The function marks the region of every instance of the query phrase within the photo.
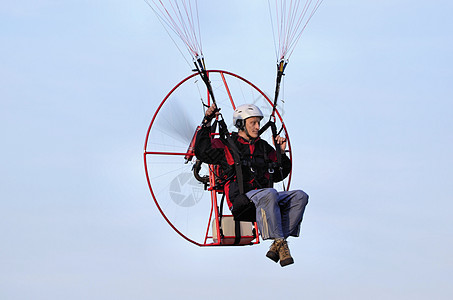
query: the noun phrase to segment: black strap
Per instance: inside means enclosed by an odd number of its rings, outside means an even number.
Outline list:
[[[273,188],[273,176],[274,170],[275,172],[274,166],[272,162],[269,158],[267,154],[266,149],[263,143],[263,151],[265,163],[266,163],[268,167],[269,179],[268,187],[271,188]]]
[[[240,221],[235,221],[235,236],[234,245],[236,245],[240,243],[241,237],[241,228]]]
[[[223,206],[225,197],[225,193],[223,193],[220,204],[220,206],[218,214],[219,227],[220,235],[221,239],[225,238],[224,237],[222,225],[223,211]]]
[[[269,120],[259,131],[259,135],[260,135],[270,127],[272,132],[273,140],[275,145],[276,157],[277,158],[276,167],[281,176],[282,179],[283,177],[282,156],[282,151],[280,147],[277,143],[276,138],[278,134],[277,132],[277,128],[275,122],[271,120]]]
[[[245,193],[243,181],[240,152],[239,151],[236,145],[230,135],[227,129],[227,127],[223,119],[218,122],[219,128],[220,137],[224,140],[226,141],[228,149],[229,149],[233,156],[234,163],[235,167],[237,181],[239,186],[239,190],[240,194],[244,194]]]
[[[217,120],[214,120],[213,124],[211,126],[211,134],[214,134],[215,133],[217,128],[218,122]]]
[[[277,135],[277,131],[276,127],[275,122],[272,122],[271,125],[271,129],[273,137],[273,139],[275,143],[275,147],[277,159],[277,166],[280,170],[281,172],[282,166],[281,155],[282,155],[281,151],[282,151],[280,146],[277,143],[276,139]]]

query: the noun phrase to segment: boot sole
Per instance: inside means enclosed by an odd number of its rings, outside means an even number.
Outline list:
[[[266,255],[266,257],[267,257],[276,263],[279,261],[279,256],[278,254],[274,252],[268,251]]]
[[[282,260],[280,261],[280,265],[283,267],[294,263],[294,259],[292,258],[288,258],[284,260]]]

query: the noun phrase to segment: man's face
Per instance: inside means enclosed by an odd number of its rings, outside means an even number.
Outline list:
[[[250,117],[245,120],[245,126],[248,133],[254,139],[258,137],[258,133],[260,128],[260,122],[261,118],[259,117]]]

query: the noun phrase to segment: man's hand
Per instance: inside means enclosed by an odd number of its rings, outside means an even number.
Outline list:
[[[285,137],[280,137],[282,136],[277,135],[275,140],[274,142],[274,146],[276,146],[275,143],[278,143],[276,144],[281,146],[280,147],[282,151],[283,152],[284,152],[286,148],[287,142]]]
[[[212,104],[207,110],[205,113],[205,119],[204,123],[206,124],[211,122],[211,121],[215,116],[219,114],[218,110],[215,104]]]

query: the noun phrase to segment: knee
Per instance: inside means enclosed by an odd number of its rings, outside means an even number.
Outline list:
[[[276,204],[278,201],[278,191],[272,188],[268,188],[264,190],[266,191],[265,192],[262,198],[262,200],[264,200],[266,204],[271,204],[269,203]]]
[[[299,200],[303,206],[306,206],[308,203],[309,196],[304,191],[300,190],[295,190],[297,191],[294,191],[296,195],[295,195],[298,200],[299,198]]]
[[[268,196],[272,198],[277,199],[278,197],[278,191],[276,189],[272,188],[267,188],[269,189],[266,189]]]

